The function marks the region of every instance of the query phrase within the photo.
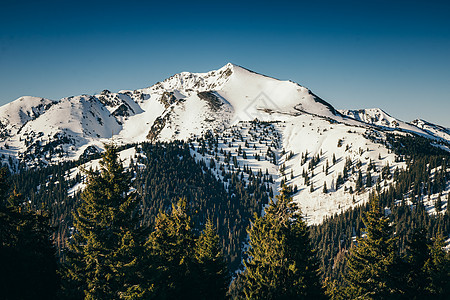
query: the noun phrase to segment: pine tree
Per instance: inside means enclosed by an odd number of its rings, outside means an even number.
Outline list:
[[[424,299],[429,295],[425,288],[429,285],[426,273],[424,269],[425,262],[430,258],[429,249],[430,244],[426,236],[426,232],[423,228],[414,230],[410,240],[407,243],[406,253],[405,262],[406,260],[405,281],[406,284],[405,293],[408,299]]]
[[[219,243],[219,238],[212,222],[209,218],[204,230],[198,239],[195,248],[195,256],[200,269],[199,272],[201,274],[199,283],[198,284],[199,288],[198,290],[200,299],[226,299],[226,295],[229,283],[230,283],[230,278],[226,264]]]
[[[291,191],[287,186],[283,186],[281,194],[276,197],[278,201],[272,203],[266,208],[264,217],[256,217],[248,231],[250,239],[250,246],[247,252],[248,260],[244,263],[246,268],[242,275],[242,296],[248,299],[297,299],[301,298],[318,299],[323,297],[317,272],[318,268],[310,242],[308,228],[300,215],[298,207],[292,200]]]
[[[446,299],[450,293],[450,254],[444,250],[445,242],[442,234],[439,234],[432,243],[429,247],[429,251],[430,255],[429,259],[425,262],[424,267],[427,277],[429,284],[426,288],[428,292],[433,298],[442,299]]]
[[[195,238],[192,231],[192,222],[187,210],[187,203],[185,199],[180,199],[177,205],[173,205],[170,214],[161,211],[155,221],[155,230],[150,234],[150,238],[146,244],[149,252],[157,268],[155,275],[155,285],[151,295],[157,299],[189,299],[198,296],[198,289],[195,285],[199,280],[194,253]]]
[[[359,170],[357,179],[355,189],[356,192],[362,191],[361,190],[363,186],[363,182],[361,170]]]
[[[440,192],[436,200],[435,205],[435,209],[437,213],[441,211],[442,207],[441,193]]]
[[[324,182],[323,187],[323,193],[328,193],[326,182]]]
[[[106,299],[129,298],[134,295],[143,295],[144,288],[140,286],[141,278],[139,263],[144,261],[141,259],[144,237],[139,228],[139,221],[135,211],[139,200],[135,192],[130,192],[131,182],[131,174],[125,171],[123,165],[118,156],[118,148],[113,145],[105,145],[105,151],[100,162],[100,170],[85,170],[88,176],[88,183],[82,194],[82,202],[74,214],[74,222],[75,232],[69,245],[67,274],[70,284],[66,289],[66,293],[73,297],[84,297],[88,299]]]
[[[398,260],[396,246],[396,240],[393,236],[392,228],[387,217],[385,217],[381,210],[378,198],[375,195],[370,201],[370,210],[367,212],[363,221],[366,228],[366,237],[357,239],[357,245],[351,249],[347,265],[349,271],[345,275],[346,286],[345,289],[346,298],[357,299],[392,299],[400,296],[401,292],[399,287],[397,269],[398,271]]]
[[[366,177],[366,187],[370,188],[371,186],[372,188],[372,179],[370,171],[368,169]]]
[[[450,256],[444,251],[445,242],[441,235],[440,235],[432,241],[427,239],[425,229],[421,228],[415,230],[407,244],[407,253],[405,258],[406,264],[406,275],[404,277],[406,282],[405,293],[408,299],[444,299],[450,292],[450,284],[448,279],[450,275]]]

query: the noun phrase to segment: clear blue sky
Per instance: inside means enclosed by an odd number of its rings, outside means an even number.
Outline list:
[[[281,79],[289,79],[307,87],[337,108],[360,108],[379,107],[405,121],[420,117],[450,128],[450,1],[379,1],[375,0],[345,1],[285,1],[243,3],[230,1],[176,1],[153,3],[149,1],[23,1],[3,0],[0,6],[0,105],[4,104],[24,95],[39,96],[54,99],[86,93],[91,94],[106,89],[113,90],[143,88],[181,71],[202,72],[218,68],[229,62]]]

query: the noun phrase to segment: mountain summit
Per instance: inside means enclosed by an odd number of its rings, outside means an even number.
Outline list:
[[[320,222],[323,216],[333,214],[338,207],[344,209],[350,207],[367,198],[365,193],[352,194],[347,192],[358,188],[356,173],[343,179],[341,171],[356,163],[364,174],[371,170],[379,172],[387,165],[391,168],[404,168],[405,164],[389,148],[388,135],[419,135],[428,139],[437,147],[449,151],[450,137],[448,129],[420,120],[409,123],[397,119],[379,109],[343,110],[338,111],[330,104],[318,97],[307,88],[293,82],[280,80],[259,74],[239,66],[229,63],[219,69],[205,73],[182,72],[146,88],[135,90],[123,90],[116,93],[106,90],[96,95],[84,95],[68,97],[55,101],[34,97],[22,97],[0,108],[0,152],[3,164],[8,164],[13,172],[22,167],[35,168],[79,158],[87,158],[103,149],[103,144],[112,141],[120,145],[148,142],[183,140],[190,144],[196,159],[206,161],[218,179],[224,180],[222,173],[245,169],[264,171],[272,176],[275,193],[282,182],[298,186],[294,199],[299,201],[310,222]],[[204,138],[210,139],[209,146],[218,151],[215,155],[205,149]],[[327,170],[309,176],[307,171],[316,168]],[[329,201],[323,202],[323,191],[331,191]],[[373,173],[372,177],[375,181],[380,175]],[[228,166],[232,158],[234,166]],[[216,168],[216,159],[220,169]]]
[[[131,143],[145,141],[188,139],[195,136],[199,136],[209,131],[221,131],[241,121],[250,121],[256,119],[263,121],[277,121],[292,120],[301,115],[309,115],[353,126],[365,126],[370,125],[397,130],[403,130],[446,141],[450,139],[449,130],[440,126],[420,121],[408,123],[396,119],[379,109],[346,110],[338,111],[331,105],[314,94],[308,89],[294,82],[280,80],[262,75],[231,63],[219,69],[205,73],[180,72],[147,88],[135,90],[123,90],[116,93],[105,90],[97,95],[85,95],[68,97],[57,101],[34,97],[22,97],[0,108],[0,144],[6,157],[16,158],[30,165],[54,163],[62,160],[77,158],[85,152],[101,148],[102,143],[112,138],[118,143]]]

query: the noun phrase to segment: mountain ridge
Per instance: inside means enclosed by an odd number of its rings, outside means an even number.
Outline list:
[[[105,143],[113,142],[120,145],[148,142],[184,140],[188,143],[197,162],[206,162],[218,180],[225,181],[224,172],[238,172],[243,169],[269,173],[274,180],[269,186],[276,194],[281,184],[287,183],[297,188],[294,198],[301,206],[309,223],[319,223],[326,216],[364,203],[373,187],[354,193],[360,188],[359,177],[369,177],[385,186],[393,183],[394,179],[383,175],[382,170],[406,169],[405,161],[390,149],[389,135],[419,135],[427,138],[438,147],[450,151],[450,137],[442,126],[416,121],[417,125],[403,122],[378,109],[338,110],[305,87],[293,82],[275,79],[229,63],[220,69],[204,73],[181,72],[149,87],[135,90],[122,90],[116,93],[105,90],[98,94],[66,97],[58,101],[34,97],[23,97],[0,108],[1,137],[0,142],[0,155],[3,164],[9,165],[12,172],[23,168],[36,168],[85,157],[102,151]],[[432,212],[434,196],[426,200]],[[246,174],[241,180],[252,180]],[[215,151],[205,151],[205,146]]]

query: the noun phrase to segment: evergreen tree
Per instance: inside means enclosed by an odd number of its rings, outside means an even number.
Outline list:
[[[158,216],[155,222],[155,228],[146,244],[153,261],[157,267],[155,278],[156,284],[152,292],[152,296],[156,299],[191,299],[198,295],[198,286],[195,285],[199,280],[194,252],[195,238],[192,229],[192,222],[187,210],[187,203],[185,199],[180,199],[177,205],[173,205],[170,214],[161,211]]]
[[[445,299],[450,292],[450,283],[448,279],[450,278],[450,256],[444,251],[445,242],[440,234],[433,242],[426,238],[426,233],[425,229],[421,228],[415,230],[410,241],[407,244],[407,253],[405,258],[406,262],[406,284],[405,293],[408,299]]]
[[[446,208],[447,207],[446,209],[447,211],[447,215],[450,215],[450,193],[448,193],[447,198],[447,204]]]
[[[74,214],[74,222],[75,232],[69,245],[67,272],[69,284],[66,288],[67,297],[91,299],[129,299],[135,296],[143,295],[144,288],[140,286],[141,278],[139,263],[143,261],[141,257],[144,236],[138,227],[138,217],[135,212],[139,200],[135,192],[130,192],[131,182],[131,174],[125,171],[123,165],[118,156],[117,146],[111,145],[105,145],[105,151],[100,162],[100,170],[86,170],[88,184],[82,194],[82,202]]]
[[[345,277],[346,284],[345,291],[345,297],[353,299],[393,299],[401,296],[398,279],[398,260],[396,246],[396,240],[393,236],[392,228],[387,217],[385,217],[381,210],[378,198],[375,196],[370,200],[371,208],[366,214],[363,221],[365,226],[366,236],[357,240],[357,245],[351,249],[347,264],[348,271]]]
[[[424,271],[425,262],[429,260],[430,256],[429,249],[430,244],[426,236],[426,231],[422,228],[414,231],[410,240],[407,242],[406,255],[405,259],[406,263],[405,282],[406,284],[405,293],[408,299],[424,299],[428,296],[430,296],[426,290],[426,288],[429,284],[425,270]]]
[[[357,192],[361,191],[362,187],[363,187],[363,183],[362,174],[361,170],[359,170],[358,175],[356,182],[355,191]]]
[[[318,267],[314,257],[314,253],[310,244],[308,228],[300,215],[298,207],[292,200],[291,191],[287,186],[283,186],[281,194],[276,197],[277,201],[272,203],[266,208],[264,217],[256,217],[248,231],[250,239],[250,246],[247,252],[248,260],[244,263],[246,268],[242,275],[242,296],[248,299],[321,299],[323,295],[319,282],[319,278],[317,273]]]
[[[214,227],[211,220],[208,219],[204,230],[196,242],[195,252],[195,256],[200,269],[200,282],[198,283],[199,287],[199,298],[204,299],[225,299],[229,283],[230,283],[230,278],[226,264],[219,243],[219,238]]]
[[[437,213],[441,211],[442,207],[441,193],[440,192],[436,200],[435,205],[435,209]]]
[[[426,288],[426,289],[432,298],[443,299],[447,299],[450,292],[450,254],[444,250],[445,244],[444,238],[439,234],[438,237],[434,239],[433,243],[428,247],[430,255],[427,261],[425,262],[424,267],[427,278],[430,283]]]
[[[57,266],[56,253],[52,239],[53,229],[49,224],[49,214],[41,210],[35,211],[30,206],[25,204],[25,200],[22,195],[14,190],[10,197],[7,197],[8,183],[8,171],[3,167],[0,171],[0,298],[5,299],[56,299],[56,293],[59,286],[59,278],[57,274]]]
[[[372,187],[372,180],[371,173],[368,169],[366,177],[366,187],[368,188]]]

